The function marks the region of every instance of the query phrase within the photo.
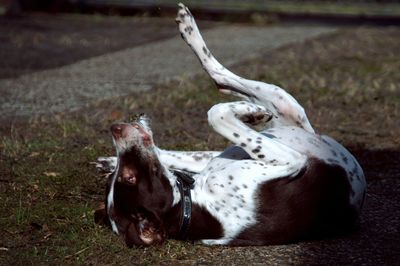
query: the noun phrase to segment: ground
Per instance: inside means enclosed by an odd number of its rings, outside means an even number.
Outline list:
[[[149,91],[94,103],[79,112],[47,115],[18,120],[0,125],[0,265],[43,264],[185,264],[235,264],[354,265],[397,265],[400,257],[400,122],[400,55],[397,50],[400,39],[400,27],[350,27],[300,43],[291,44],[262,54],[257,58],[235,65],[232,69],[240,75],[277,84],[287,89],[305,108],[312,124],[318,132],[332,136],[349,148],[359,160],[367,177],[368,191],[359,229],[351,234],[334,238],[276,246],[256,247],[209,247],[196,243],[168,241],[164,246],[127,249],[120,238],[107,229],[93,224],[93,213],[104,196],[105,179],[96,173],[92,164],[98,156],[114,154],[108,127],[114,120],[126,120],[132,115],[144,112],[151,117],[156,143],[165,148],[186,150],[223,149],[229,143],[208,128],[205,112],[215,103],[233,99],[219,94],[215,87],[205,74],[161,84]],[[42,64],[27,68],[25,58],[16,56],[3,57],[15,66],[13,71],[6,67],[1,69],[0,77],[12,78],[25,73],[60,66],[41,60]],[[94,56],[92,49],[73,44],[74,49],[67,50],[73,60]],[[32,58],[44,58],[61,47],[58,42],[49,42],[50,48],[33,51]],[[99,54],[136,45],[113,39],[116,48],[107,45]],[[77,42],[85,37],[90,44],[95,38],[84,32],[75,37]],[[35,39],[25,35],[24,45]],[[9,22],[9,31],[17,25]],[[71,63],[66,57],[61,65]],[[40,31],[40,28],[31,27],[32,31]],[[148,42],[157,37],[150,36]]]

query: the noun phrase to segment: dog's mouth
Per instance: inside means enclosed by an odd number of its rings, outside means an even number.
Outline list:
[[[133,185],[136,183],[136,178],[135,176],[131,176],[123,177],[125,176],[120,176],[120,180],[121,182]]]
[[[119,181],[123,183],[131,185],[135,185],[137,182],[137,171],[135,168],[124,166],[122,169],[121,173],[118,178],[118,182]]]

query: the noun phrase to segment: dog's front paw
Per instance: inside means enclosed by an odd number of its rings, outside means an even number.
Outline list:
[[[99,157],[96,162],[95,166],[98,172],[103,173],[109,173],[113,172],[116,168],[117,164],[117,157]]]

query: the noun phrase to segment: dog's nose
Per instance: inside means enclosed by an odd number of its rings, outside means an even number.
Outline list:
[[[122,137],[124,128],[126,127],[126,125],[117,123],[118,124],[113,124],[110,129],[112,134],[115,139],[118,139]]]

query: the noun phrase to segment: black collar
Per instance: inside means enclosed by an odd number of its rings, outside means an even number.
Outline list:
[[[195,181],[192,177],[190,173],[186,172],[178,171],[173,171],[177,178],[176,182],[179,189],[181,196],[181,202],[182,214],[179,231],[178,235],[178,239],[185,240],[187,239],[188,231],[191,219],[192,211],[192,203],[190,190],[192,189]]]

